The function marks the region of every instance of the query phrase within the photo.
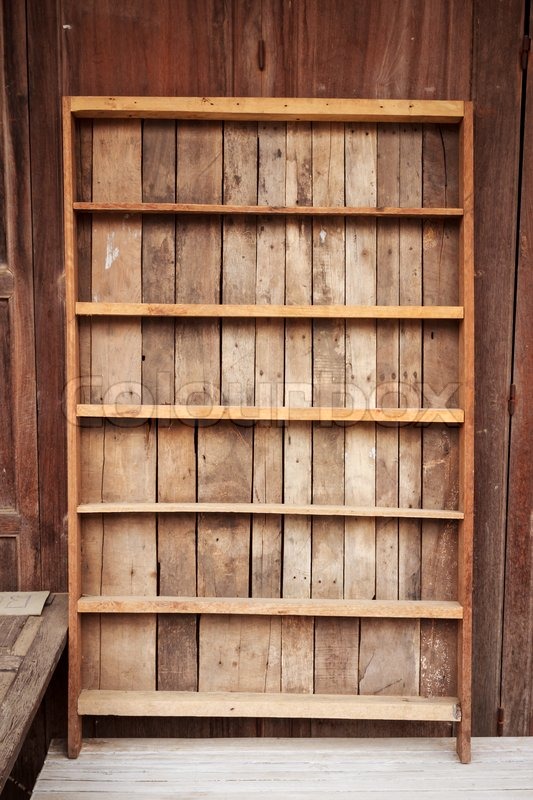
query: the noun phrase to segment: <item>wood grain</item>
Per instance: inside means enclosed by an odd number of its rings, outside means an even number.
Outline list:
[[[312,618],[292,618],[282,619],[282,691],[298,691],[312,693],[314,688],[314,622]],[[291,515],[284,518],[283,537],[283,598],[309,598],[311,591],[311,558],[312,552],[311,519]],[[312,328],[309,320],[287,320],[285,330],[285,402],[305,406],[312,405]],[[312,424],[289,423],[285,429],[283,474],[285,503],[292,504],[300,503],[309,504],[312,498]],[[310,219],[286,221],[285,286],[286,304],[310,303],[312,299],[312,227]],[[287,123],[286,201],[309,205],[312,201],[312,126]],[[310,410],[304,409],[296,413],[302,414]]]
[[[473,693],[473,720],[475,736],[497,735],[497,708],[501,705],[502,664],[509,652],[503,642],[505,593],[522,592],[521,580],[505,587],[506,535],[508,507],[508,483],[510,428],[505,410],[512,378],[513,313],[517,257],[517,217],[520,201],[518,193],[523,77],[519,61],[504,57],[522,38],[526,22],[524,18],[525,6],[520,0],[513,0],[505,10],[495,1],[484,2],[474,2],[474,53],[472,98],[475,102],[475,206],[476,214],[475,247],[477,263],[475,285],[476,315],[476,392],[475,551],[474,600],[476,611],[474,630],[474,674],[481,671],[485,677],[482,685],[475,685]],[[524,728],[514,728],[511,720],[520,720],[522,711],[507,716],[505,732],[519,734]],[[497,178],[499,187],[497,203],[490,188]],[[520,500],[515,511],[509,511],[514,519],[525,508]],[[524,129],[524,142],[529,137]]]
[[[31,236],[33,240],[32,258],[27,260],[23,251],[17,248],[17,274],[24,263],[33,271],[32,291],[38,300],[34,307],[37,436],[34,440],[38,455],[39,515],[42,561],[42,585],[54,591],[64,591],[66,587],[67,563],[64,510],[66,506],[66,463],[64,447],[56,447],[57,421],[62,413],[62,402],[65,383],[65,352],[63,292],[57,289],[63,285],[62,242],[61,214],[62,188],[58,177],[61,173],[61,148],[60,29],[58,8],[33,1],[27,4],[26,21],[28,76],[28,96],[29,146],[31,150]],[[23,163],[16,157],[16,183],[20,186]],[[29,350],[26,356],[25,381],[29,380]],[[28,419],[17,428],[29,432]],[[49,47],[41,47],[41,36],[46,37]],[[24,469],[27,481],[33,477],[32,471]],[[27,491],[21,487],[19,496],[29,498]],[[32,452],[29,443],[25,447],[25,458]],[[13,317],[21,319],[21,311],[16,311]],[[58,209],[57,213],[50,214],[50,207]],[[55,306],[57,310],[50,316],[50,308]],[[20,401],[15,401],[14,408],[21,407]],[[29,337],[29,324],[24,334]]]
[[[172,404],[166,405],[140,404],[136,406],[104,404],[77,404],[76,416],[89,418],[148,419],[174,419],[212,421],[228,420],[233,421],[261,421],[280,422],[287,421],[362,422],[413,423],[426,424],[434,422],[461,424],[464,420],[464,413],[462,409],[438,408],[380,408],[314,407],[286,406],[268,407],[256,406],[182,405]],[[309,395],[309,383],[302,381],[291,381],[287,379],[287,401],[297,400]],[[299,325],[290,326],[290,340],[286,347],[296,349],[296,342],[299,343],[297,329],[308,330],[308,325],[304,323]],[[310,354],[305,335],[303,339],[306,357]],[[291,356],[296,357],[294,351]],[[350,377],[354,378],[353,371]]]
[[[313,302],[318,304],[345,303],[345,235],[344,220],[335,217],[327,220],[313,220]],[[315,322],[313,326],[313,402],[318,405],[345,401],[345,326],[343,320]],[[321,518],[313,519],[312,538],[311,592],[312,598],[342,598],[344,593],[344,521]],[[312,125],[312,158],[313,202],[337,205],[344,195],[344,125],[336,123]],[[324,503],[326,499],[341,504],[345,503],[344,482],[344,429],[334,425],[315,425],[313,429],[313,454],[312,495],[314,503]],[[352,625],[352,635],[339,637],[335,621],[315,620],[315,693],[339,692],[339,682],[331,667],[332,663],[347,664],[356,662],[358,649],[357,624]],[[356,672],[348,667],[341,672],[342,691],[356,694]]]
[[[17,589],[28,590],[40,588],[41,560],[41,532],[39,526],[39,481],[36,410],[37,406],[35,349],[38,345],[35,337],[31,177],[30,142],[31,124],[27,102],[30,78],[28,71],[26,43],[27,21],[24,7],[9,5],[2,12],[2,50],[4,77],[2,96],[2,119],[3,143],[1,150],[4,174],[4,255],[12,277],[9,298],[0,302],[8,304],[9,333],[11,372],[5,375],[14,440],[9,441],[9,427],[0,433],[3,444],[8,450],[14,469],[16,508],[8,504],[14,513],[9,522],[10,532],[16,535],[18,552],[16,570]],[[49,547],[55,547],[48,528],[42,532]],[[66,502],[63,494],[62,505]]]
[[[455,431],[445,426],[437,426],[423,431],[423,455],[422,496],[424,504],[456,508],[458,501],[458,440]],[[426,522],[422,524],[421,577],[421,599],[457,596],[457,528],[453,524]],[[424,228],[423,250],[424,278],[423,290],[424,302],[438,302],[444,298],[454,301],[459,297],[459,259],[457,230],[441,224],[427,223]],[[421,664],[420,685],[422,693],[429,696],[446,695],[457,690],[457,630],[443,623],[422,621],[421,626]],[[435,321],[424,326],[423,335],[424,394],[443,395],[453,402],[459,379],[459,356],[457,331],[453,331],[446,324]],[[423,148],[424,174],[423,190],[424,198],[453,198],[458,191],[457,138],[438,128],[429,127],[424,130]],[[438,733],[450,732],[444,725]]]
[[[217,514],[221,513],[248,514],[252,513],[277,515],[281,514],[313,516],[354,517],[382,517],[394,519],[402,518],[438,519],[459,520],[463,518],[463,512],[445,509],[421,509],[386,506],[351,507],[342,504],[332,505],[313,503],[306,505],[295,505],[268,503],[212,502],[207,501],[193,502],[169,502],[129,501],[125,500],[116,502],[110,501],[81,503],[77,508],[79,514],[109,514],[140,513],[146,514],[163,513],[185,513],[196,512]],[[207,485],[212,481],[211,470],[222,468],[229,463],[231,452],[220,451],[221,461],[208,461],[207,456],[202,459],[206,461],[204,478]],[[231,481],[227,480],[227,493],[238,489],[241,476],[236,474]],[[220,431],[220,436],[224,437],[224,432]]]
[[[462,217],[462,208],[404,207],[397,206],[369,207],[349,207],[333,203],[329,206],[301,206],[269,205],[264,202],[251,205],[188,203],[171,203],[157,202],[130,203],[120,202],[108,203],[86,202],[76,202],[72,205],[75,211],[97,214],[100,212],[117,213],[168,214],[193,215],[221,215],[294,216],[331,216],[412,217]]]
[[[140,713],[153,716],[252,716],[306,717],[348,719],[379,719],[450,720],[457,721],[460,717],[460,709],[456,698],[384,697],[369,696],[325,695],[272,694],[258,693],[212,692],[190,693],[97,691],[85,690],[80,697],[79,708],[81,714],[116,714],[134,716]]]
[[[198,542],[198,595],[248,596],[250,589],[250,518],[245,515],[226,516],[200,516]],[[200,446],[198,465],[198,497],[200,501],[233,500],[249,503],[252,494],[253,430],[224,421],[206,428]],[[230,217],[224,222],[223,231],[221,294],[223,302],[251,302],[255,301],[256,222]],[[247,321],[223,323],[221,331],[221,402],[254,403],[255,327]],[[223,200],[254,202],[257,198],[257,125],[225,124],[223,138]],[[211,670],[211,655],[221,647],[238,652],[240,642],[249,641],[253,621],[243,621],[242,625],[230,623],[223,632],[212,618],[205,617],[200,620],[199,690],[226,689],[238,672],[239,658],[233,659],[224,673]],[[255,683],[256,678],[249,660],[245,658],[239,684],[244,691],[248,682]],[[255,669],[265,676],[268,670],[268,656],[265,650]]]
[[[183,97],[178,99],[165,97],[70,97],[71,112],[76,116],[107,117],[157,117],[185,119],[217,119],[246,121],[260,119],[264,121],[286,120],[293,121],[358,121],[439,122],[458,123],[463,116],[464,106],[461,101],[359,100],[356,109],[351,101],[338,99],[293,98],[290,109],[284,98],[254,97]]]
[[[128,495],[131,500],[155,500],[155,434],[146,426],[119,429],[107,424],[93,435],[102,437],[100,463],[85,462],[86,469],[100,474],[95,487],[102,498],[114,499]],[[135,585],[140,593],[154,592],[156,587],[156,548],[155,519],[118,519],[101,522],[101,591],[113,593],[131,589]],[[92,295],[116,300],[140,298],[141,292],[141,223],[138,217],[122,218],[116,217],[93,222],[92,255]],[[118,323],[92,322],[92,400],[106,398],[114,402],[140,397],[142,337],[139,321],[122,320]],[[126,622],[119,620],[101,622],[101,656],[98,670],[100,686],[106,688],[131,688],[140,682],[147,688],[155,687],[155,618]],[[93,132],[93,197],[107,199],[121,195],[136,198],[141,194],[141,127],[136,121],[114,125],[102,122],[95,124]],[[125,471],[124,464],[135,465],[135,469]],[[113,165],[121,163],[121,170],[115,170]],[[116,554],[121,551],[123,555],[119,561]]]
[[[532,450],[531,427],[533,423],[532,409],[527,397],[527,387],[530,383],[533,372],[531,338],[530,311],[533,295],[532,266],[533,216],[533,149],[531,141],[533,122],[533,85],[530,79],[527,86],[522,193],[520,201],[520,245],[517,277],[513,382],[516,387],[516,408],[511,420],[511,441],[509,471],[509,516],[507,526],[507,570],[505,588],[505,614],[503,624],[502,703],[505,711],[503,732],[507,735],[531,735],[533,728],[532,663],[533,635],[533,560],[531,498],[533,494],[533,481],[531,468]]]
[[[347,402],[365,405],[368,415],[373,416],[376,403],[376,324],[373,320],[356,323],[346,322],[346,384]],[[346,220],[346,303],[371,305],[376,303],[376,221]],[[346,197],[350,202],[376,203],[377,198],[377,135],[376,124],[345,125],[345,163]],[[375,598],[376,586],[376,526],[374,520],[351,520],[345,519],[345,534],[344,594],[346,598]],[[376,430],[374,426],[346,426],[345,431],[345,504],[375,504],[376,452]]]
[[[34,718],[66,643],[68,623],[68,599],[66,595],[53,595],[51,603],[45,608],[41,617],[21,617],[22,628],[18,630],[16,639],[9,645],[10,637],[5,628],[0,631],[0,652],[9,647],[12,653],[10,666],[6,661],[7,656],[0,656],[0,674],[12,673],[4,694],[0,681],[0,701],[2,705],[2,714],[0,718],[0,792],[4,786]]]
[[[351,306],[330,303],[326,305],[317,304],[308,306],[256,305],[244,302],[238,304],[230,303],[215,304],[197,303],[165,304],[120,302],[122,303],[96,302],[88,303],[80,302],[75,305],[77,315],[98,316],[159,316],[194,317],[263,318],[278,317],[297,318],[304,317],[320,319],[346,318],[363,319],[381,318],[400,319],[404,318],[423,319],[463,319],[463,308],[459,306],[416,306],[402,307],[397,305]]]

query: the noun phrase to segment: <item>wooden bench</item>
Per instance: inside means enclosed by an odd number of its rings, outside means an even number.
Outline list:
[[[66,643],[68,626],[67,594],[50,595],[41,616],[0,616],[0,792],[7,781]]]

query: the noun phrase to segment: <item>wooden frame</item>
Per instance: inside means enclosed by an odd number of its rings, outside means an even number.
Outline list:
[[[67,343],[68,488],[70,628],[69,723],[69,755],[76,758],[82,742],[81,719],[84,714],[312,717],[342,719],[449,720],[457,724],[457,749],[462,762],[470,761],[473,492],[473,142],[471,103],[450,101],[344,100],[248,98],[116,98],[66,97],[63,108],[64,144],[64,189]],[[84,215],[122,214],[149,215],[229,215],[243,217],[326,217],[449,220],[459,225],[459,270],[458,305],[402,304],[353,305],[334,303],[317,305],[96,302],[81,301],[78,292],[78,220]],[[343,408],[320,404],[308,407],[273,405],[215,405],[86,403],[80,399],[80,320],[96,318],[179,318],[395,320],[443,320],[459,329],[459,408],[438,407],[378,408]],[[284,122],[432,123],[459,127],[459,207],[418,207],[415,203],[399,205],[297,205],[231,203],[109,202],[80,202],[76,193],[76,118]],[[82,503],[80,487],[80,428],[78,419],[121,419],[304,422],[322,421],[371,424],[445,423],[459,426],[459,501],[457,509],[338,503],[134,502]],[[458,520],[458,595],[456,600],[365,600],[250,597],[84,596],[82,590],[81,520],[91,515],[219,514],[309,517]],[[217,614],[455,620],[458,627],[458,697],[382,696],[322,694],[187,692],[97,690],[82,688],[82,616],[94,614]]]

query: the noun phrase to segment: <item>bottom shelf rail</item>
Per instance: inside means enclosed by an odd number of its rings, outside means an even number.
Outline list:
[[[461,720],[461,712],[458,697],[437,697],[313,694],[270,693],[149,691],[98,690],[81,690],[78,702],[79,715],[96,715],[190,717],[241,717],[388,720],[423,721],[446,721],[457,722]]]

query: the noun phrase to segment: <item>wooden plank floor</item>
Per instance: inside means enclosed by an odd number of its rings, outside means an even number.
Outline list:
[[[21,616],[0,616],[0,793],[10,773],[66,644],[68,621],[68,600],[66,594],[56,594],[49,597],[41,615]]]
[[[32,800],[133,800],[137,798],[259,798],[301,800],[309,798],[356,798],[409,800],[422,798],[444,800],[459,798],[478,800],[525,800],[533,797],[533,742],[532,738],[478,738],[473,741],[473,761],[469,766],[458,763],[453,739],[177,739],[131,739],[85,740],[79,760],[70,761],[66,758],[64,742],[53,742],[34,792]]]

